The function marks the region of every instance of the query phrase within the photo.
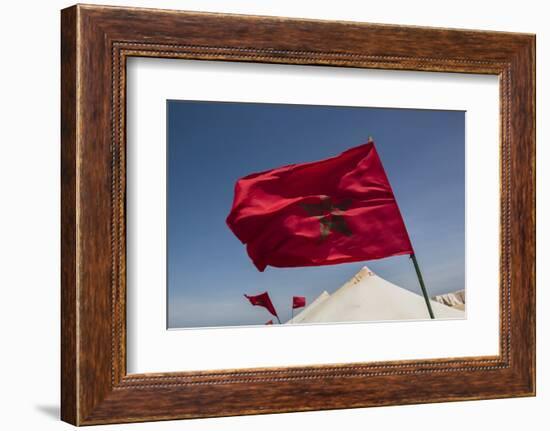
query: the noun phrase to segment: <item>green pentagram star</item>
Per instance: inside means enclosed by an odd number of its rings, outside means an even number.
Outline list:
[[[347,225],[345,220],[343,214],[351,205],[351,199],[347,199],[337,204],[333,203],[330,197],[326,196],[321,198],[321,202],[317,204],[304,203],[300,204],[309,215],[318,219],[320,223],[320,238],[322,242],[328,237],[331,232],[338,232],[346,236],[351,236],[352,232]]]

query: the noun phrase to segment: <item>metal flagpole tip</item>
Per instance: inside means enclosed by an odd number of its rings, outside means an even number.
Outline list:
[[[372,136],[368,136],[368,141],[366,142],[370,143],[374,142],[373,138]]]

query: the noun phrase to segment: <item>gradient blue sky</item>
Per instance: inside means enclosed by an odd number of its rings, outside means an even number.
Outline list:
[[[261,274],[248,258],[245,248],[226,226],[225,219],[231,207],[235,180],[248,174],[284,165],[324,159],[366,142],[369,135],[373,137],[402,213],[430,295],[463,289],[465,280],[465,118],[464,111],[450,111],[268,104],[179,101],[168,100],[168,134],[168,268],[168,328],[211,326],[259,325],[272,318],[264,308],[251,306],[242,295],[268,291],[283,322],[290,318],[292,295],[306,296],[308,304],[324,290],[333,292],[356,273],[366,263],[356,263],[304,268],[268,268]],[[367,262],[370,268],[385,279],[412,291],[421,293],[415,271],[408,257],[402,256]]]

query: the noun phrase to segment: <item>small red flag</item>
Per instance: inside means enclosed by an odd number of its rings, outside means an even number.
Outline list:
[[[266,322],[265,325],[273,325],[273,320],[270,320]]]
[[[410,240],[391,187],[373,142],[350,149],[335,157],[315,162],[291,165],[247,176],[237,181],[232,209],[227,218],[227,224],[233,232],[247,247],[248,254],[257,268],[263,272],[267,265],[279,267],[317,266],[376,259],[414,253]]]
[[[294,309],[298,308],[305,307],[306,303],[306,298],[301,296],[295,296],[293,297],[292,308]]]
[[[275,309],[267,292],[254,296],[244,295],[250,302],[252,305],[265,307],[272,315],[278,317],[277,313]]]

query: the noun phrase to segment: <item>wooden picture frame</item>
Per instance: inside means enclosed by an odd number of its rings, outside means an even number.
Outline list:
[[[62,172],[62,234],[61,419],[76,425],[82,425],[406,404],[535,395],[535,35],[523,34],[232,15],[79,5],[62,10],[61,42]],[[362,68],[492,74],[500,77],[501,216],[500,221],[500,355],[492,357],[471,357],[278,368],[128,375],[126,369],[125,152],[125,64],[130,56],[334,66]]]

